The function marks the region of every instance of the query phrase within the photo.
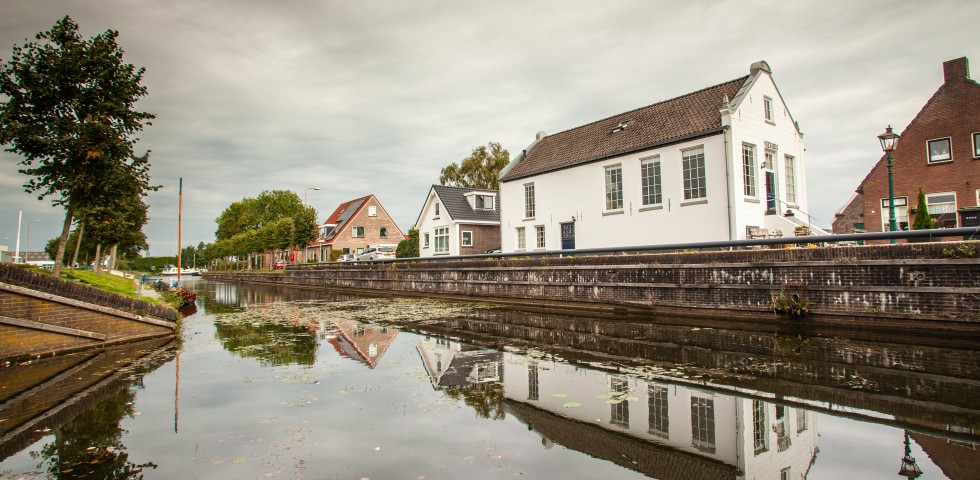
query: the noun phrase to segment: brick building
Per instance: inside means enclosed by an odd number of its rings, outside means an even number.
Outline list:
[[[980,84],[970,78],[968,59],[964,57],[943,62],[945,81],[904,130],[892,156],[896,219],[900,230],[906,230],[910,227],[918,197],[919,188],[923,188],[929,210],[937,228],[961,227],[963,213],[980,205]],[[887,158],[883,156],[862,181],[849,201],[838,211],[833,226],[834,233],[877,232],[888,231],[888,183]]]
[[[499,198],[497,190],[486,190],[433,185],[427,196],[415,225],[419,233],[419,253],[422,258],[438,255],[462,255],[483,253],[500,249],[501,243]]]
[[[406,238],[376,197],[372,194],[340,204],[319,228],[319,238],[306,247],[305,258],[309,262],[330,261],[332,252],[336,251],[340,254],[360,254],[371,245],[396,245]]]

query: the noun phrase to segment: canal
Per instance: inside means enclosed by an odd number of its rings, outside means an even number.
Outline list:
[[[176,343],[167,339],[0,366],[0,479],[43,478],[163,478],[488,479],[520,477],[538,479],[761,479],[916,478],[978,478],[980,436],[980,342],[974,338],[908,338],[897,332],[881,335],[810,331],[767,323],[735,329],[677,319],[604,318],[419,299],[338,296],[320,292],[197,280],[188,285],[199,293],[197,306],[183,321],[184,335]]]

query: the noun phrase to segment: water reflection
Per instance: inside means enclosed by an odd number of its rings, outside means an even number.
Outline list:
[[[462,401],[473,409],[479,417],[500,420],[504,418],[504,413],[503,352],[467,345],[441,338],[426,337],[417,347],[422,363],[434,388],[443,392],[452,398]]]
[[[350,320],[336,322],[333,327],[338,333],[329,337],[329,342],[341,356],[357,361],[373,369],[377,367],[378,363],[398,333],[398,329],[382,325],[375,325],[357,321]],[[327,332],[332,328],[322,324],[321,331]]]

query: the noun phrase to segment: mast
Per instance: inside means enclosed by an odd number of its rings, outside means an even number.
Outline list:
[[[181,279],[181,255],[182,213],[182,176],[179,179],[178,195],[179,199],[178,206],[178,241],[177,264],[177,284],[180,285]]]

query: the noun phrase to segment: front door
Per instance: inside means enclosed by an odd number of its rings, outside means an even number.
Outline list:
[[[564,250],[571,250],[575,249],[575,226],[574,222],[560,223],[561,231],[561,248]]]
[[[775,173],[771,171],[765,171],[765,182],[767,205],[767,210],[776,210],[776,190]]]

